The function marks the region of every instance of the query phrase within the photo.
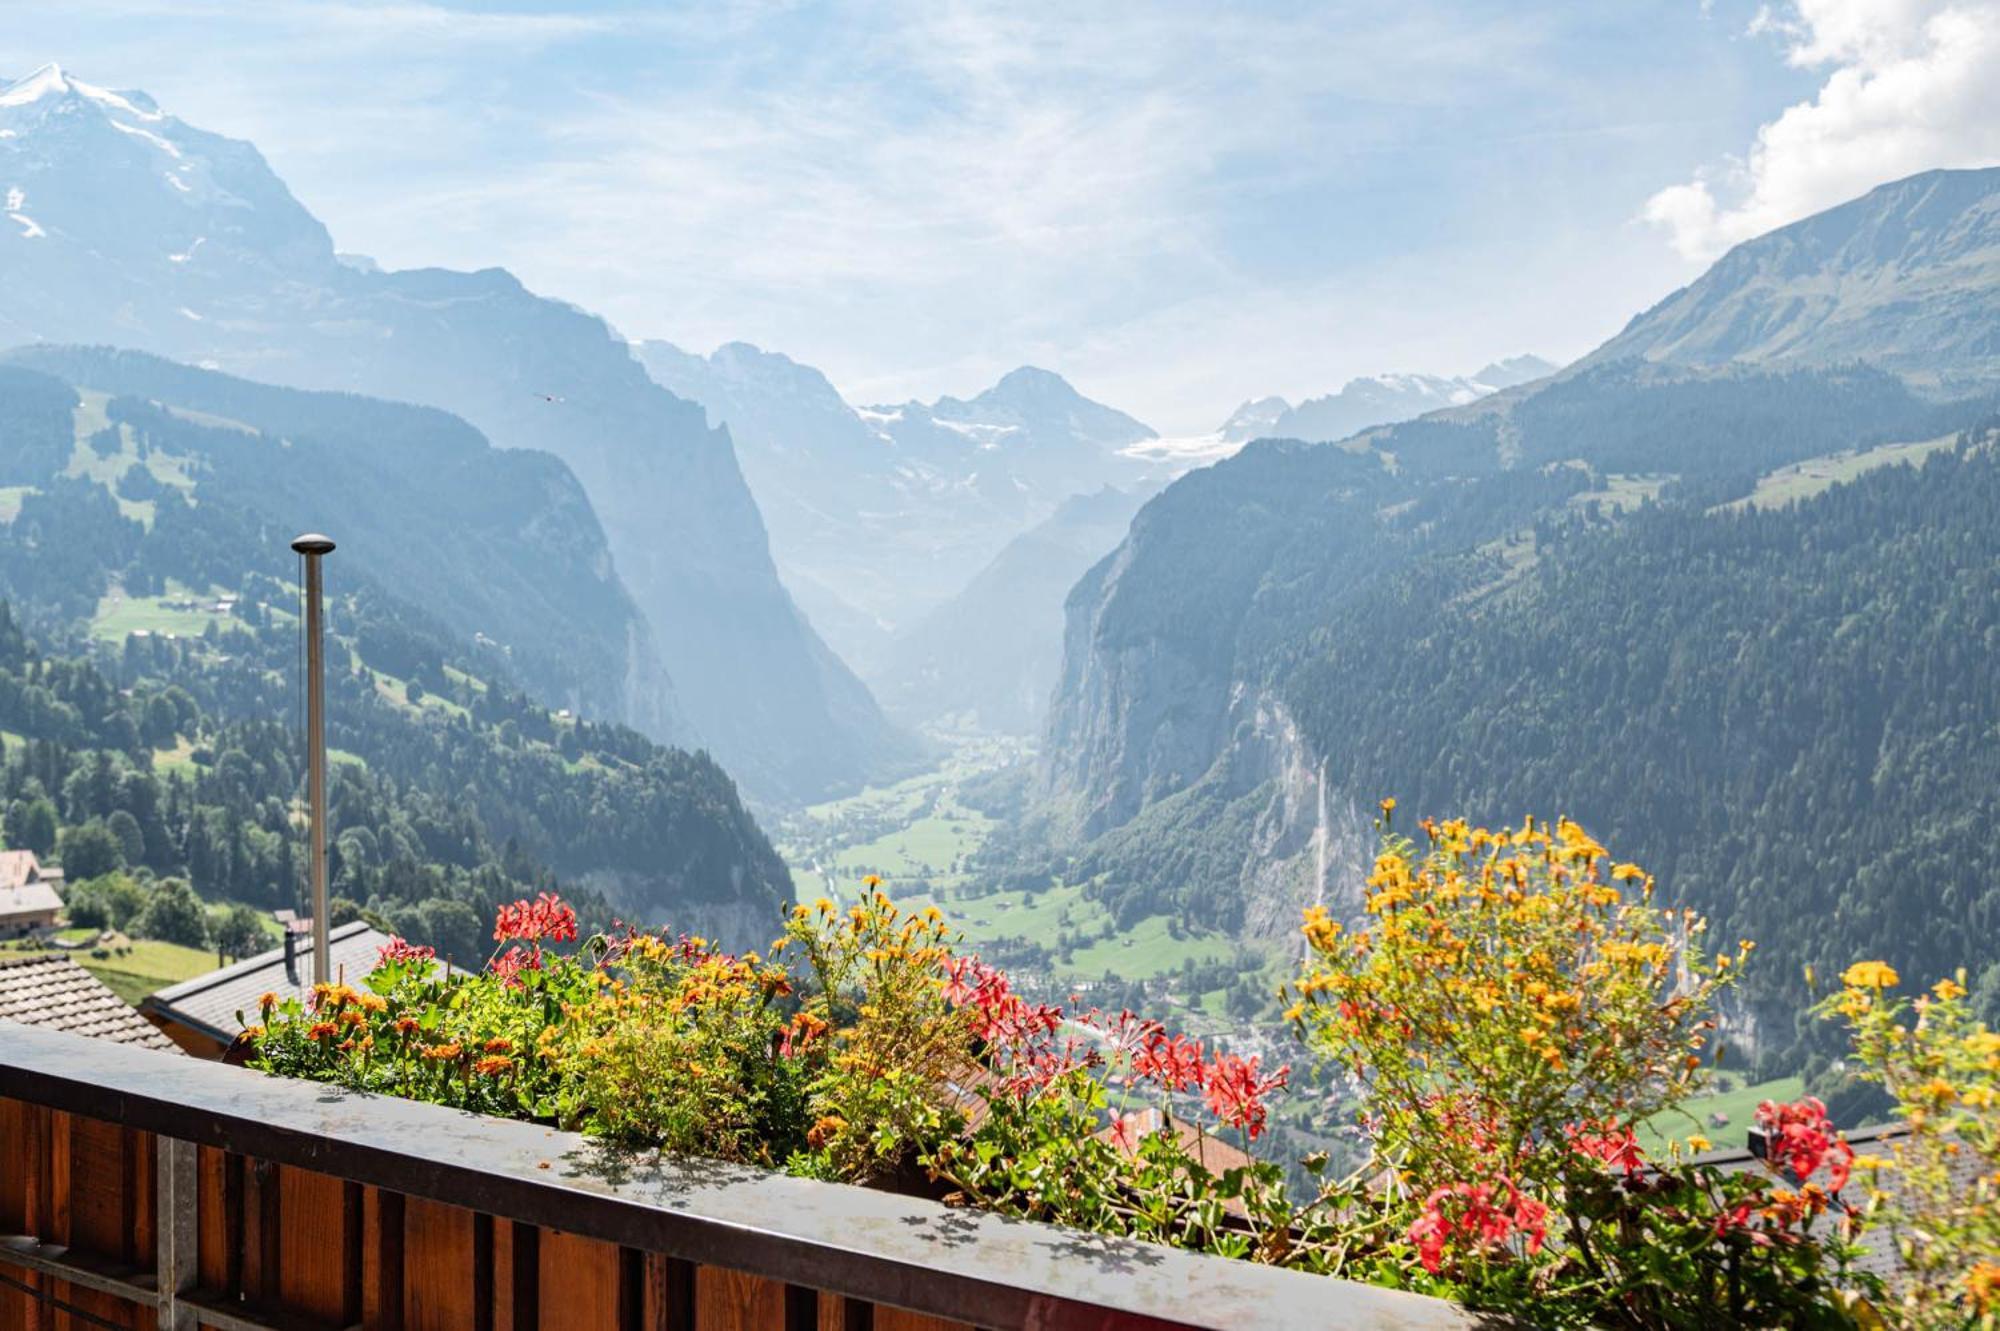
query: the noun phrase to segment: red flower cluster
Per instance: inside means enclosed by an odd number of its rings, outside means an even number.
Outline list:
[[[1189,1037],[1170,1035],[1156,1023],[1133,1055],[1132,1066],[1135,1077],[1152,1081],[1167,1092],[1180,1092],[1201,1088],[1206,1080],[1202,1043]]]
[[[377,967],[415,962],[430,963],[437,956],[433,947],[411,944],[401,937],[395,937],[379,950]]]
[[[553,941],[573,941],[577,936],[575,911],[555,894],[543,892],[533,903],[524,899],[500,907],[497,914],[494,935],[496,941],[518,940],[531,942],[546,939]]]
[[[540,970],[542,966],[542,956],[538,946],[526,949],[516,946],[493,959],[489,964],[489,971],[508,986],[520,985],[519,974],[525,970]]]
[[[944,995],[952,1005],[973,1010],[975,1017],[975,1034],[991,1046],[1012,1046],[1055,1032],[1063,1022],[1060,1009],[1046,1005],[1032,1005],[1015,992],[1004,973],[979,961],[976,957],[953,957],[946,963]]]
[[[1583,1123],[1570,1126],[1568,1130],[1570,1144],[1578,1153],[1601,1162],[1609,1167],[1621,1169],[1628,1178],[1639,1174],[1646,1166],[1646,1160],[1631,1125],[1616,1125],[1608,1123]]]
[[[1208,1107],[1225,1125],[1243,1128],[1253,1141],[1265,1128],[1268,1117],[1265,1097],[1289,1083],[1289,1065],[1260,1075],[1258,1059],[1219,1052],[1209,1061],[1199,1040],[1168,1032],[1162,1023],[1123,1010],[1114,1021],[1095,1008],[1066,1018],[1060,1007],[1029,1004],[1013,991],[1005,974],[971,957],[954,957],[945,964],[944,994],[948,1002],[977,1014],[976,1032],[988,1045],[1010,1091],[1018,1095],[1043,1088],[1068,1072],[1105,1063],[1105,1055],[1078,1037],[1054,1038],[1065,1024],[1097,1033],[1115,1064],[1130,1060],[1126,1083],[1150,1082],[1169,1095],[1204,1090]]]
[[[1854,1151],[1838,1134],[1827,1115],[1824,1104],[1815,1097],[1807,1097],[1788,1105],[1765,1101],[1757,1109],[1757,1121],[1769,1135],[1766,1158],[1771,1164],[1785,1168],[1801,1184],[1814,1175],[1824,1163],[1828,1170],[1828,1180],[1833,1191],[1839,1192],[1848,1182]]]
[[[1417,1247],[1419,1258],[1426,1271],[1435,1274],[1441,1271],[1445,1246],[1455,1240],[1482,1252],[1496,1249],[1518,1234],[1524,1238],[1530,1255],[1539,1251],[1546,1237],[1547,1205],[1524,1194],[1504,1176],[1493,1183],[1461,1183],[1434,1190],[1426,1200],[1423,1211],[1407,1232],[1408,1239]]]
[[[1270,1075],[1260,1077],[1258,1056],[1243,1057],[1219,1052],[1203,1073],[1207,1106],[1223,1123],[1244,1129],[1252,1141],[1264,1130],[1267,1117],[1264,1096],[1287,1085],[1290,1066],[1282,1066]]]

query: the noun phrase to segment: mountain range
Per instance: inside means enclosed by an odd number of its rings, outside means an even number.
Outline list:
[[[1548,376],[1560,368],[1536,356],[1525,354],[1492,363],[1470,376],[1450,377],[1412,373],[1381,374],[1352,379],[1337,393],[1308,399],[1293,407],[1280,398],[1261,398],[1239,407],[1222,429],[1223,438],[1243,442],[1255,437],[1296,438],[1314,442],[1342,440],[1367,427],[1398,422],[1444,408],[1465,405],[1495,393]]]
[[[1994,484],[1992,329],[2000,327],[2000,270],[1982,263],[2000,240],[2000,170],[1919,176],[1740,247],[1575,367],[1457,405],[1318,445],[1267,439],[1175,482],[1141,508],[1121,543],[1069,595],[1063,664],[1042,745],[1038,806],[1019,844],[1090,889],[1121,922],[1159,915],[1278,940],[1300,909],[1363,877],[1376,798],[1397,795],[1414,816],[1572,815],[1603,829],[1724,928],[1773,937],[1771,968],[1746,995],[1746,1042],[1784,1068],[1802,1058],[1786,976],[1860,946],[1927,974],[2000,962],[1988,944],[1944,940],[1934,922],[1991,916],[2000,847],[1976,835],[1990,793],[1960,779],[2000,742],[2000,689],[1963,708],[1956,685],[1908,674],[1912,652],[1962,660],[1995,621],[1990,517],[1945,495]],[[1911,829],[1954,867],[1899,905],[1896,864],[1916,871]]]
[[[1051,515],[1066,499],[1108,485],[1140,485],[1161,470],[1121,451],[1156,436],[1149,426],[1085,397],[1053,372],[1023,366],[972,398],[867,407],[849,406],[819,370],[743,343],[726,344],[704,358],[656,340],[638,346],[640,360],[659,383],[706,408],[711,424],[729,429],[771,534],[772,549],[784,579],[822,633],[871,683],[897,670],[895,636],[960,592],[1009,541]]]
[[[9,297],[0,311],[0,343],[110,343],[279,384],[350,392],[440,407],[464,418],[501,448],[541,450],[561,460],[587,495],[605,537],[607,567],[638,611],[613,653],[578,663],[579,672],[618,676],[617,715],[657,736],[710,746],[753,791],[768,799],[804,799],[848,788],[915,755],[916,745],[883,717],[865,687],[818,638],[779,581],[757,506],[743,480],[727,431],[709,428],[699,407],[657,385],[601,319],[530,292],[504,270],[383,272],[338,259],[326,230],[290,193],[252,146],[181,123],[142,93],[98,89],[52,66],[0,89],[0,179],[12,228],[0,237],[0,267]]]

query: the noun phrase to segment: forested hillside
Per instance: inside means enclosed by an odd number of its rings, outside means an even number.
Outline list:
[[[1395,797],[1407,813],[1503,820],[1531,811],[1569,815],[1658,875],[1667,896],[1708,913],[1721,940],[1752,936],[1762,945],[1750,984],[1766,1012],[1781,1012],[1804,997],[1801,964],[1828,976],[1859,955],[1880,956],[1915,977],[2000,965],[2000,577],[2000,453],[1990,444],[1934,454],[1923,467],[1890,466],[1778,510],[1681,502],[1648,506],[1614,524],[1574,518],[1537,527],[1533,565],[1501,590],[1477,594],[1493,572],[1478,558],[1429,563],[1340,609],[1320,631],[1283,690],[1337,789]],[[1783,1066],[1792,1031],[1765,1029],[1765,1050]]]
[[[329,683],[331,885],[344,913],[367,909],[399,932],[437,945],[462,960],[484,958],[486,924],[496,903],[559,884],[597,925],[608,925],[615,911],[696,929],[739,933],[746,918],[763,919],[790,894],[789,876],[724,775],[705,755],[660,748],[630,730],[560,717],[497,685],[486,685],[446,661],[443,636],[366,595],[338,602],[332,614],[354,632],[334,637]],[[5,732],[0,784],[7,844],[59,855],[71,880],[71,902],[124,892],[139,911],[163,879],[186,879],[202,899],[268,908],[298,905],[303,873],[296,625],[280,612],[288,589],[258,578],[249,584],[240,617],[188,638],[146,631],[76,656],[41,651],[0,603],[0,730]],[[618,887],[615,901],[590,884]]]
[[[43,852],[58,848],[74,883],[125,870],[190,880],[199,898],[266,908],[295,905],[300,877],[296,558],[287,545],[300,526],[323,525],[343,540],[331,563],[329,737],[341,754],[333,784],[335,892],[407,933],[469,950],[492,904],[557,878],[607,921],[613,910],[733,936],[790,894],[789,876],[723,772],[704,754],[663,747],[611,720],[638,624],[575,479],[547,454],[497,451],[461,420],[430,409],[272,388],[127,353],[38,349],[23,358],[78,376],[81,388],[21,366],[0,366],[0,596],[10,597],[0,728],[8,733],[5,836]],[[56,650],[38,654],[17,623]]]
[[[291,561],[285,545],[301,529],[324,529],[340,539],[342,571],[397,588],[404,600],[425,606],[468,644],[484,639],[493,664],[545,699],[599,716],[618,716],[631,679],[660,669],[644,658],[648,639],[637,611],[614,574],[602,531],[574,476],[548,454],[493,449],[479,432],[447,412],[349,395],[276,388],[131,352],[37,346],[18,350],[0,383],[0,482],[20,495],[13,540],[0,549],[0,589],[20,602],[60,604],[69,616],[89,615],[115,580],[142,594],[171,578],[191,587],[234,586],[246,568],[274,572]],[[684,722],[665,712],[660,723],[689,739]]]

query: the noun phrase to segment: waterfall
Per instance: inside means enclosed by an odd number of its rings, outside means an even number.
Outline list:
[[[1325,905],[1328,874],[1330,805],[1327,777],[1327,762],[1323,759],[1318,773],[1317,784],[1317,818],[1314,836],[1316,863],[1315,886],[1315,905]]]

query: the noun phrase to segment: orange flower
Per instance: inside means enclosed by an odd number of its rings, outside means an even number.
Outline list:
[[[479,1059],[474,1069],[480,1076],[497,1077],[509,1071],[513,1066],[512,1060],[504,1056],[495,1055]]]

